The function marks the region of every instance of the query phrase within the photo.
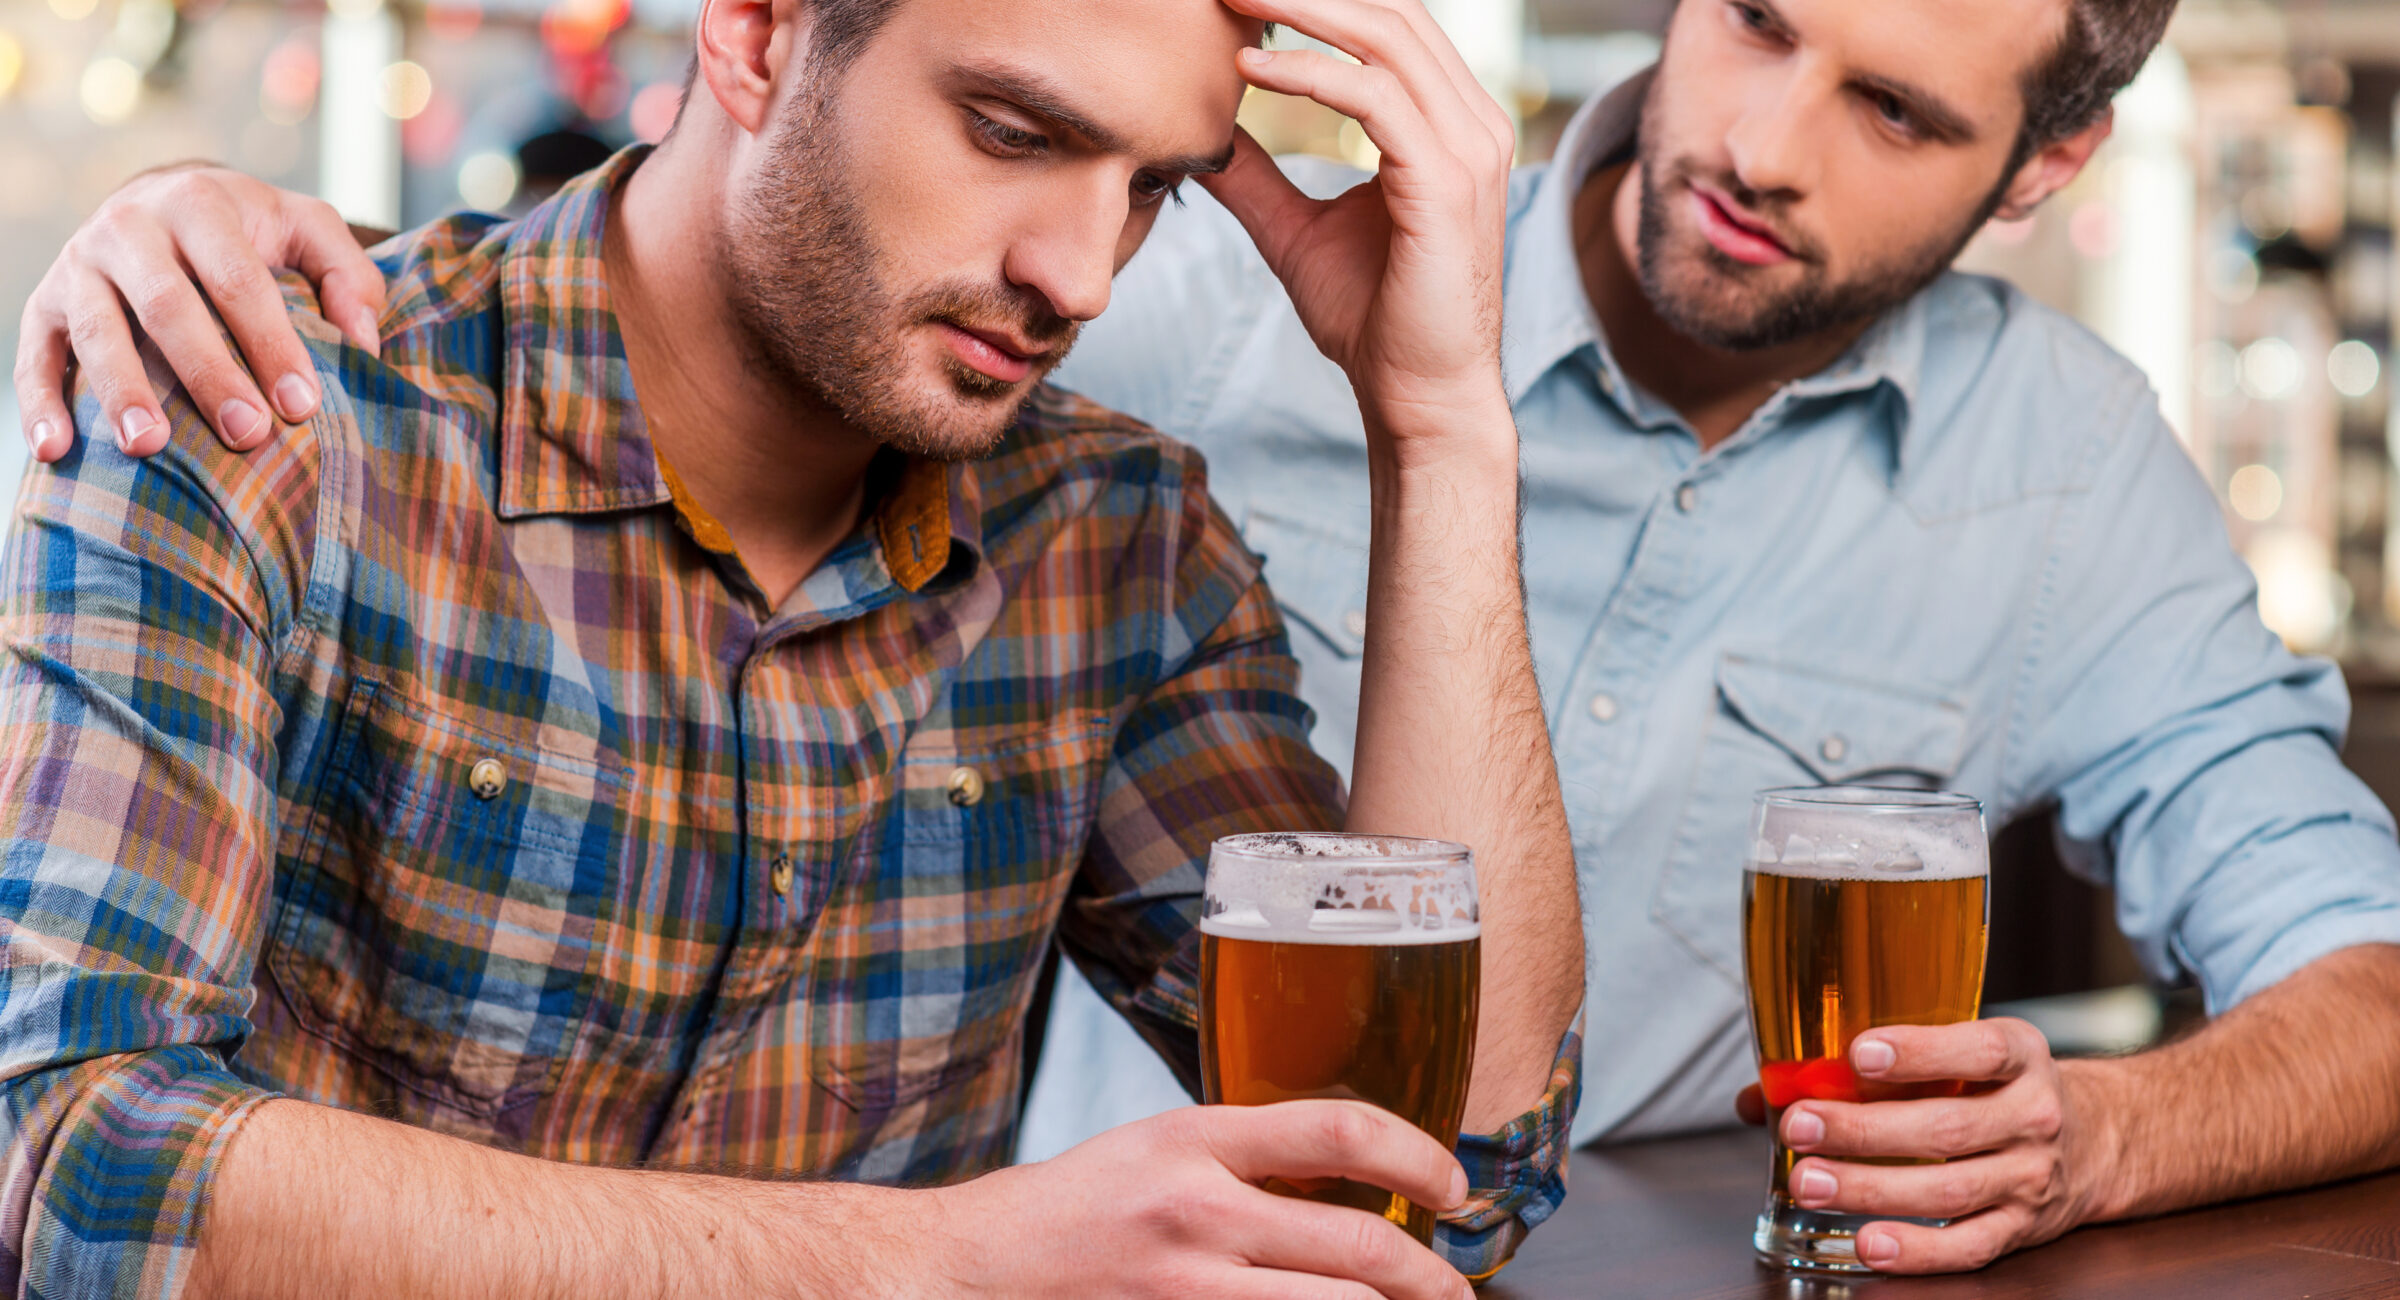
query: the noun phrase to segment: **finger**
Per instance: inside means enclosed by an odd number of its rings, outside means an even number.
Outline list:
[[[287,196],[297,207],[292,215],[290,251],[296,268],[318,286],[320,306],[326,319],[336,324],[352,344],[372,355],[380,355],[380,318],[386,303],[386,283],[378,267],[353,238],[349,226],[329,203]]]
[[[1853,1069],[1863,1078],[1896,1082],[1946,1080],[2012,1080],[2051,1056],[2046,1038],[2030,1024],[2020,1019],[2001,1017],[1945,1026],[1888,1026],[1864,1032],[1852,1043],[1850,1058]]]
[[[1758,1126],[1766,1123],[1766,1109],[1762,1089],[1753,1083],[1741,1089],[1735,1100],[1735,1109],[1738,1120],[1747,1125]]]
[[[1346,63],[1313,50],[1262,51],[1244,48],[1238,60],[1240,72],[1250,84],[1272,92],[1311,99],[1357,121],[1382,155],[1386,166],[1425,168],[1453,157],[1421,106],[1413,100],[1395,72],[1380,66]]]
[[[1340,1177],[1370,1184],[1440,1211],[1462,1204],[1468,1190],[1465,1172],[1452,1153],[1422,1131],[1378,1107],[1351,1101],[1309,1100],[1254,1107],[1212,1106],[1197,1109],[1188,1124],[1196,1140],[1235,1177],[1256,1184],[1274,1176],[1289,1179]]]
[[[146,455],[165,443],[168,430],[145,367],[134,344],[124,308],[106,282],[95,273],[84,272],[73,286],[68,336],[86,387],[95,395],[109,431],[120,449],[132,455]]]
[[[1920,1274],[1969,1271],[1980,1268],[2033,1239],[2034,1219],[2031,1211],[2019,1205],[2004,1205],[1941,1227],[1880,1221],[1861,1229],[1857,1237],[1858,1258],[1881,1273]]]
[[[252,376],[272,394],[274,409],[288,420],[304,419],[316,409],[319,397],[313,362],[290,319],[289,311],[266,261],[235,223],[211,223],[184,232],[184,252],[197,278],[235,338]],[[238,449],[264,439],[272,430],[263,423],[248,442],[227,442]]]
[[[44,463],[56,460],[72,444],[74,427],[63,400],[65,376],[70,356],[64,331],[44,320],[29,303],[23,316],[13,377],[21,414],[23,431],[33,458]]]
[[[233,356],[216,321],[192,283],[168,236],[147,227],[134,227],[105,245],[97,271],[120,290],[142,326],[225,445],[238,450],[256,443],[270,432],[265,399]],[[77,309],[98,312],[113,308],[118,294],[109,292],[105,299]],[[247,252],[247,244],[236,241],[239,251]]]
[[[1386,0],[1230,0],[1234,8],[1266,20],[1285,23],[1360,60],[1363,65],[1391,72],[1415,109],[1443,134],[1447,147],[1463,156],[1481,156],[1493,146],[1487,126],[1474,112],[1470,96],[1488,98],[1460,63],[1456,77],[1429,46],[1423,33]],[[1309,51],[1286,51],[1291,54],[1314,54]]]
[[[2048,1198],[2051,1164],[2045,1159],[2031,1152],[2004,1152],[1991,1155],[1923,1165],[1866,1165],[1811,1158],[1800,1161],[1793,1170],[1788,1185],[1795,1202],[1805,1209],[1862,1215],[1886,1215],[1941,1219],[1960,1218],[2006,1202],[2039,1203]]]
[[[1779,1130],[1787,1147],[1800,1152],[1831,1156],[1945,1158],[1975,1154],[2025,1140],[2046,1141],[2058,1135],[2062,1115],[2055,1091],[2032,1080],[2023,1080],[1994,1092],[1962,1097],[1854,1103],[1808,1100],[1786,1109]]]
[[[1198,176],[1199,183],[1237,218],[1276,274],[1283,275],[1292,237],[1321,207],[1286,176],[1264,149],[1245,129],[1236,127],[1234,157],[1223,172]]]
[[[1195,1293],[1234,1300],[1383,1300],[1373,1289],[1363,1284],[1336,1278],[1280,1270],[1238,1269],[1225,1276],[1222,1281],[1212,1280],[1205,1290]]]
[[[1246,1225],[1238,1246],[1243,1256],[1259,1266],[1357,1282],[1389,1300],[1458,1300],[1469,1291],[1458,1272],[1396,1225],[1367,1211],[1275,1197]]]
[[[1506,111],[1473,73],[1453,43],[1419,0],[1372,0],[1385,4],[1406,19],[1440,63],[1453,83],[1506,156],[1513,159],[1516,145],[1514,124]]]

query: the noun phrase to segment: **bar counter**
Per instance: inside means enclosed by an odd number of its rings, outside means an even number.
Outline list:
[[[1762,1131],[1734,1130],[1574,1154],[1569,1197],[1558,1215],[1535,1232],[1515,1261],[1479,1293],[1487,1300],[1957,1300],[1969,1297],[2072,1297],[2077,1300],[2309,1297],[2330,1300],[2400,1297],[2400,1172],[2129,1223],[2088,1227],[1970,1274],[1923,1278],[1816,1279],[1775,1271],[1755,1261],[1748,1239],[1767,1184],[1767,1143]]]

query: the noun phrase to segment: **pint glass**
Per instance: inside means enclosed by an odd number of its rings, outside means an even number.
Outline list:
[[[1458,1139],[1475,1041],[1479,986],[1479,926],[1472,856],[1464,846],[1438,841],[1344,834],[1282,833],[1228,837],[1215,842],[1206,876],[1201,959],[1201,1035],[1204,1099],[1211,1104],[1255,1105],[1310,1098],[1357,1099],[1383,1107],[1452,1148]],[[1268,1182],[1271,1191],[1369,1210],[1403,1227],[1420,1242],[1431,1243],[1434,1213],[1386,1191],[1342,1179]]]
[[[1755,800],[1743,900],[1745,969],[1759,1075],[1774,1140],[1767,1202],[1755,1225],[1754,1246],[1763,1260],[1781,1267],[1869,1273],[1855,1255],[1855,1232],[1877,1218],[1801,1210],[1786,1186],[1797,1157],[1780,1142],[1783,1109],[1801,1099],[1868,1101],[1959,1095],[1959,1081],[1885,1085],[1858,1079],[1847,1062],[1852,1040],[1863,1030],[1889,1024],[1941,1025],[1971,1020],[1978,1014],[1986,953],[1988,851],[1979,802],[1957,794],[1853,787],[1764,790]]]

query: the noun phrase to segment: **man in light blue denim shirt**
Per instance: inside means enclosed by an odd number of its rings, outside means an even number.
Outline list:
[[[2146,38],[2069,135],[1980,154],[1987,201],[1876,268],[1808,281],[1865,237],[1825,223],[1862,196],[1905,209],[1861,180],[1870,163],[1939,171],[1942,132],[1992,135],[1976,94],[2010,69],[1944,79],[1893,57],[2028,47],[1999,5],[1955,31],[1880,42],[1869,30],[1958,21],[1948,8],[1683,0],[1660,68],[1583,109],[1548,166],[1522,169],[1511,196],[1505,365],[1525,451],[1524,553],[1534,645],[1577,844],[1589,942],[1585,1091],[1576,1139],[1637,1137],[1725,1123],[1754,1071],[1743,1002],[1738,904],[1752,791],[1833,781],[1949,787],[1981,796],[1995,825],[2052,805],[2075,863],[2116,888],[2119,922],[2157,979],[2198,981],[2213,1013],[2277,992],[2176,1047],[2121,1063],[2052,1064],[2038,1034],[2015,1021],[1888,1043],[1924,1072],[2006,1079],[1937,1150],[1955,1102],[1793,1106],[1784,1136],[1819,1155],[1988,1152],[1949,1181],[1815,1159],[1800,1166],[1802,1202],[1862,1212],[1967,1215],[1946,1231],[1891,1224],[1863,1236],[1868,1260],[1895,1272],[1970,1267],[2070,1227],[2393,1163],[2396,958],[2400,941],[2400,859],[2388,814],[2336,758],[2348,700],[2331,664],[2292,657],[2258,621],[2252,580],[2141,373],[2090,334],[2003,283],[1941,270],[1987,214],[2025,210],[2072,177],[2106,130],[2105,97],[2139,62]],[[1229,215],[1200,196],[1160,222],[1061,380],[1197,444],[1288,615],[1322,751],[1347,763],[1366,620],[1367,478],[1355,406]],[[1147,1053],[1069,978],[1028,1117],[1027,1144],[1049,1146],[1180,1096],[1138,1089]],[[1851,144],[1856,114],[1917,123],[1913,153]],[[1358,183],[1361,173],[1299,159],[1287,169],[1318,194]],[[1665,174],[1655,232],[1642,228],[1636,126],[1643,166]],[[1880,275],[1888,301],[1845,321]]]

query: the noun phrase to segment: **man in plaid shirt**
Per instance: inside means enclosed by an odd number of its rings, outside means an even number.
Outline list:
[[[1452,1296],[1497,1267],[1562,1196],[1582,948],[1567,839],[1523,631],[1514,549],[1515,443],[1496,356],[1508,126],[1412,0],[1180,0],[1141,6],[948,0],[717,0],[700,18],[696,85],[667,144],[625,153],[516,224],[454,217],[386,246],[391,302],[373,329],[292,284],[317,383],[276,387],[284,431],[239,397],[211,405],[153,361],[151,390],[82,393],[78,424],[114,433],[31,478],[7,555],[0,733],[0,1057],[9,1139],[0,1179],[0,1273],[24,1296],[1095,1294]],[[1006,1170],[1025,1011],[1053,936],[1188,1081],[1196,1077],[1197,892],[1208,843],[1229,831],[1343,827],[1467,840],[1483,862],[1484,1007],[1465,1137],[1453,1153],[1371,1107],[1335,1102],[1195,1111],[1128,1126],[1044,1164]],[[1355,379],[1374,452],[1377,523],[1357,778],[1349,800],[1313,754],[1275,605],[1187,449],[1042,384],[1174,188],[1194,174],[1243,217],[1327,353]],[[1246,81],[1355,115],[1384,152],[1379,180],[1329,204],[1305,200],[1231,123]],[[1268,1196],[1267,1177],[1353,1176],[1446,1209],[1436,1256],[1368,1214]],[[1261,22],[1288,22],[1361,60],[1255,50]],[[135,346],[102,328],[75,340],[95,359]]]

